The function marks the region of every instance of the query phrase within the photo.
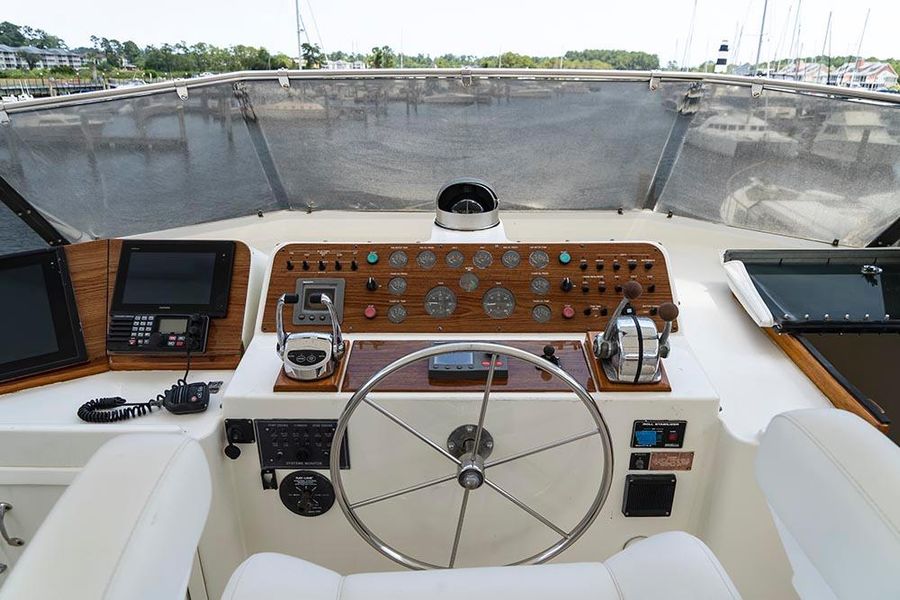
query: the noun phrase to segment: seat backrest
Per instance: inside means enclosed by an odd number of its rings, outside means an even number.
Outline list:
[[[144,434],[121,435],[104,444],[95,454],[58,501],[12,570],[0,593],[0,600],[24,599],[37,600],[182,600],[185,596],[195,551],[208,514],[211,498],[211,481],[205,456],[197,442],[180,434]]]
[[[774,417],[762,438],[756,462],[756,476],[768,503],[794,572],[793,584],[800,597],[817,599],[900,598],[900,449],[889,439],[857,416],[839,409],[809,409],[789,412]]]

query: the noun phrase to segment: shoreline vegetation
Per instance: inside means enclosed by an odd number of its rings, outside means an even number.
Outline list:
[[[64,40],[42,30],[5,21],[0,24],[0,44],[16,47],[33,46],[40,49],[53,48],[68,49],[84,57],[85,66],[78,69],[68,66],[40,68],[38,56],[21,52],[19,62],[27,63],[27,68],[0,70],[0,79],[76,79],[84,81],[120,80],[147,80],[185,78],[207,73],[288,68],[321,69],[329,62],[362,63],[369,68],[389,68],[401,66],[401,57],[389,46],[374,47],[367,53],[331,52],[326,56],[317,45],[303,44],[300,60],[281,53],[272,54],[264,47],[237,45],[224,48],[201,42],[190,44],[183,41],[173,44],[151,45],[141,48],[131,40],[121,41],[104,37],[91,36],[92,47],[69,48]],[[568,50],[560,56],[534,56],[509,52],[491,56],[445,54],[440,56],[402,54],[402,66],[406,68],[430,68],[489,67],[642,70],[670,70],[711,71],[715,57],[689,69],[671,62],[661,66],[658,55],[639,51],[604,49]],[[813,56],[800,58],[804,62],[818,62],[835,68],[856,58],[851,56]],[[868,56],[867,61],[888,62],[900,73],[900,59],[882,59]],[[773,71],[790,64],[794,59],[783,59],[770,64]]]

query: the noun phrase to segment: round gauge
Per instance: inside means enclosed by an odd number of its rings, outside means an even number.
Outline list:
[[[488,267],[492,264],[493,260],[491,253],[485,250],[478,250],[475,254],[473,258],[473,262],[475,266],[479,268],[484,269]]]
[[[542,305],[536,305],[532,310],[532,317],[534,321],[541,323],[545,323],[549,321],[552,316],[552,312],[550,308],[546,305],[540,304]]]
[[[496,287],[487,291],[483,296],[482,303],[485,313],[493,319],[505,319],[511,316],[515,308],[515,297],[513,293],[506,288]]]
[[[436,286],[427,292],[424,303],[425,309],[428,314],[433,317],[441,318],[450,316],[454,311],[457,304],[457,300],[456,296],[452,290],[445,286]]]
[[[403,322],[406,318],[407,314],[407,310],[403,305],[399,304],[395,304],[390,306],[387,313],[388,318],[390,322],[395,323],[399,323]]]
[[[436,256],[434,252],[430,250],[424,250],[417,255],[416,261],[419,266],[425,269],[429,269],[433,267],[436,263]]]
[[[550,284],[549,280],[543,277],[536,277],[531,280],[530,288],[533,293],[540,295],[544,295],[548,293],[550,288]]]
[[[518,267],[521,261],[521,257],[517,251],[513,250],[508,250],[502,255],[501,259],[501,263],[506,267],[512,269]]]
[[[447,265],[453,268],[458,268],[462,266],[465,261],[465,257],[461,251],[457,250],[452,250],[446,254],[445,260]]]
[[[479,283],[479,279],[473,272],[467,272],[460,277],[459,284],[462,289],[467,292],[471,292],[478,288]]]
[[[407,280],[402,277],[395,277],[390,280],[388,284],[388,290],[393,294],[397,295],[401,295],[405,293],[407,288]]]
[[[540,250],[535,250],[530,254],[529,258],[529,262],[534,268],[538,269],[542,269],[546,267],[549,263],[549,256],[546,251]]]
[[[401,250],[397,250],[392,253],[389,258],[389,264],[393,267],[397,268],[406,266],[408,262],[408,258],[405,252]]]

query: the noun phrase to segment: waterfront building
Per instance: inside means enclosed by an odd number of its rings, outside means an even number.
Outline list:
[[[86,64],[85,57],[81,54],[66,49],[52,48],[39,48],[32,46],[23,46],[19,47],[0,44],[0,70],[11,69],[26,69],[30,68],[29,62],[23,54],[31,55],[37,58],[34,67],[50,69],[56,67],[67,66],[76,69],[80,68]]]

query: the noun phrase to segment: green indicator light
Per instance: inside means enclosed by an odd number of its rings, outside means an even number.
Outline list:
[[[571,256],[568,251],[563,250],[565,251],[560,252],[559,257],[558,259],[561,264],[569,264],[571,261]]]
[[[368,253],[367,258],[367,263],[372,265],[376,264],[379,260],[379,257],[376,251],[372,251]]]

